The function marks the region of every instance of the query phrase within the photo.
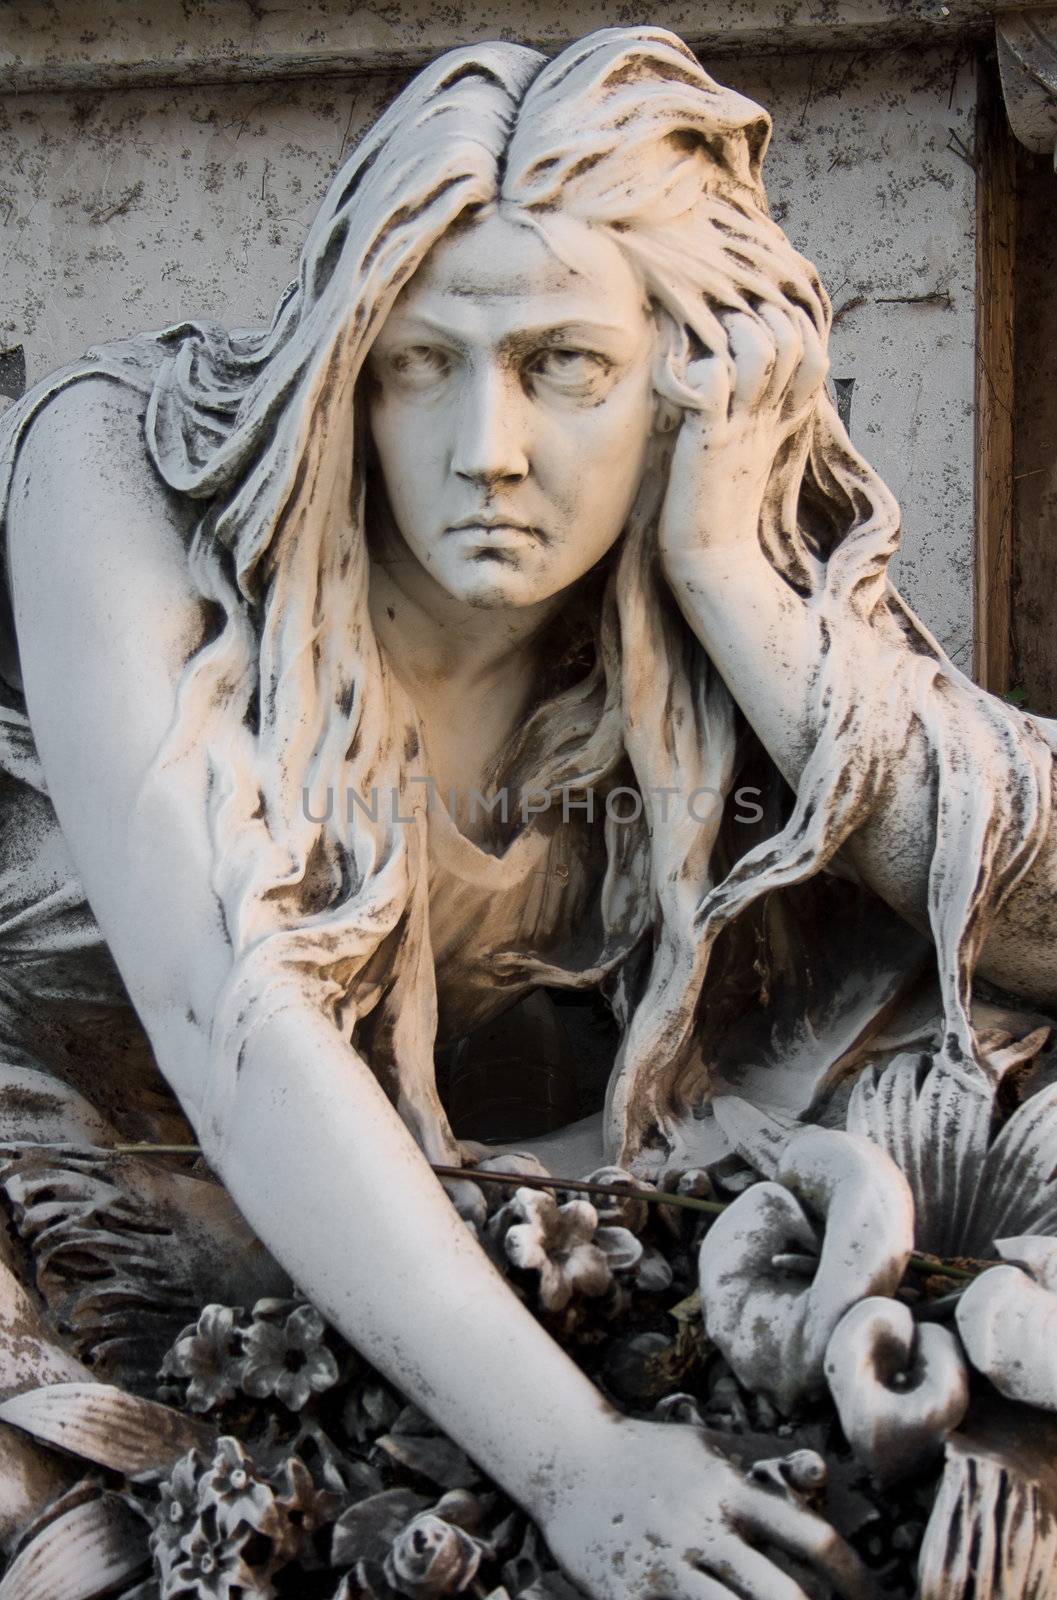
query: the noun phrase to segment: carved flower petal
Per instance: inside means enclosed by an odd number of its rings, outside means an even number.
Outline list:
[[[331,1562],[336,1567],[351,1567],[360,1561],[382,1562],[388,1552],[391,1542],[410,1519],[428,1508],[431,1502],[428,1498],[406,1488],[399,1488],[382,1491],[354,1504],[335,1522],[331,1551]]]
[[[629,1271],[639,1263],[643,1255],[644,1248],[640,1240],[627,1228],[619,1226],[606,1226],[597,1228],[594,1238],[594,1242],[605,1258],[611,1272]]]
[[[593,1240],[598,1224],[598,1215],[591,1203],[583,1200],[571,1200],[561,1205],[559,1209],[561,1218],[562,1246],[568,1249],[581,1242],[585,1243]]]
[[[997,1239],[994,1244],[998,1254],[1007,1262],[1024,1267],[1032,1278],[1048,1290],[1057,1293],[1057,1238],[1037,1235],[1025,1235],[1011,1238]]]
[[[743,1383],[754,1392],[768,1394],[784,1412],[822,1389],[825,1351],[834,1328],[846,1311],[866,1295],[892,1293],[902,1277],[912,1247],[913,1207],[907,1182],[891,1160],[867,1139],[811,1126],[792,1136],[779,1164],[780,1183],[759,1183],[745,1192],[707,1232],[700,1254],[701,1295],[707,1331]]]
[[[973,1281],[960,1298],[956,1313],[957,1326],[970,1361],[1007,1398],[1057,1412],[1057,1296],[1013,1264],[990,1268]]]
[[[577,1244],[564,1264],[564,1274],[572,1291],[589,1298],[597,1298],[606,1292],[612,1279],[610,1266],[603,1252],[593,1243]]]
[[[898,1301],[871,1297],[854,1306],[837,1325],[826,1351],[825,1372],[847,1438],[855,1453],[881,1483],[891,1483],[910,1474],[941,1452],[946,1437],[964,1418],[969,1399],[967,1370],[956,1339],[948,1329],[929,1322],[916,1327],[910,1308]]]
[[[512,1225],[505,1234],[504,1247],[508,1258],[513,1265],[524,1270],[541,1269],[546,1259],[546,1254],[539,1230],[533,1222]]]
[[[647,1246],[634,1272],[634,1285],[639,1292],[650,1294],[663,1293],[671,1287],[674,1277],[673,1268],[661,1251],[653,1246]]]
[[[572,1297],[573,1287],[571,1278],[566,1270],[558,1265],[548,1257],[544,1257],[539,1268],[539,1298],[544,1309],[551,1312],[562,1311]]]

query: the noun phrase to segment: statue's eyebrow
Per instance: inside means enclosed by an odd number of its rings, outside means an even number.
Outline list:
[[[571,315],[565,318],[549,319],[512,328],[497,341],[498,348],[514,348],[545,339],[574,341],[577,337],[613,336],[627,342],[630,331],[626,324],[578,315]],[[412,332],[416,326],[449,343],[463,348],[479,343],[469,330],[461,332],[442,319],[431,317],[427,312],[408,312],[403,314],[397,313],[392,320]]]

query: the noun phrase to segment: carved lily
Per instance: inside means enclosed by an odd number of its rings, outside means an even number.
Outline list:
[[[1057,1165],[1057,1084],[1034,1093],[1007,1118],[996,1101],[1003,1074],[1033,1058],[1046,1042],[1050,1030],[1042,1028],[1013,1043],[1006,1034],[983,1035],[981,1047],[991,1073],[963,1071],[928,1053],[902,1053],[881,1069],[867,1067],[860,1076],[849,1100],[846,1131],[870,1140],[896,1163],[910,1186],[914,1207],[916,1248],[940,1256],[990,1257],[1000,1237],[1057,1234],[1057,1186],[1049,1180]],[[764,1177],[774,1178],[789,1140],[800,1126],[763,1114],[735,1096],[723,1096],[714,1103],[717,1120],[737,1152]]]
[[[1007,1398],[1057,1412],[1057,1239],[1030,1236],[999,1240],[996,1247],[1009,1264],[993,1267],[972,1282],[959,1301],[956,1314],[957,1326],[970,1360]]]
[[[944,1441],[966,1414],[969,1397],[967,1369],[954,1334],[938,1324],[926,1323],[916,1326],[910,1309],[899,1300],[869,1297],[848,1311],[833,1332],[826,1353],[825,1372],[845,1434],[856,1455],[882,1484],[892,1483],[926,1465],[942,1452]]]
[[[776,1167],[777,1181],[756,1184],[739,1197],[706,1234],[700,1253],[701,1296],[707,1332],[743,1383],[754,1392],[767,1394],[785,1413],[823,1388],[825,1351],[837,1323],[856,1302],[869,1295],[895,1292],[912,1249],[913,1209],[909,1188],[895,1164],[869,1141],[850,1134],[812,1127],[792,1134]]]

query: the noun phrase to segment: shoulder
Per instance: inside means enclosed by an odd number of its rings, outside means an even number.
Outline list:
[[[146,397],[134,387],[103,376],[86,376],[51,394],[25,427],[19,443],[10,486],[6,523],[8,567],[16,602],[20,591],[28,599],[45,583],[51,593],[64,588],[83,603],[87,592],[98,593],[101,585],[113,600],[126,588],[133,603],[138,603],[136,574],[165,592],[191,603],[195,597],[187,568],[187,541],[203,507],[165,486],[148,453],[144,432]]]
[[[147,397],[134,387],[101,374],[84,376],[52,392],[39,406],[21,434],[14,468],[10,515],[17,522],[21,505],[53,490],[72,504],[76,489],[95,484],[116,502],[131,496],[140,499],[144,493],[177,501],[163,485],[147,453],[144,431]]]

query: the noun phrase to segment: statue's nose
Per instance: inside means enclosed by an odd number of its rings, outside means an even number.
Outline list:
[[[529,474],[528,399],[516,377],[490,367],[469,377],[459,398],[451,466],[453,474],[471,482],[489,486],[504,482],[518,482]]]

